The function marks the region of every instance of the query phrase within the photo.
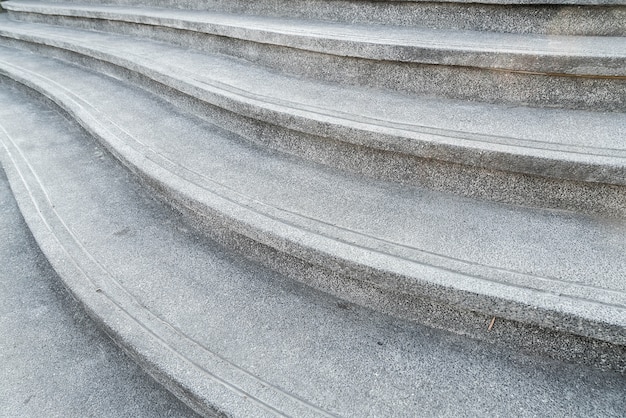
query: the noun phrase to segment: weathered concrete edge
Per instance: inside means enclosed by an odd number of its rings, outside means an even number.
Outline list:
[[[264,247],[276,249],[285,254],[287,262],[294,264],[301,260],[329,272],[329,276],[344,276],[341,280],[352,280],[377,289],[384,294],[383,299],[390,300],[400,294],[402,299],[410,298],[427,299],[439,306],[434,311],[457,310],[479,312],[486,317],[494,315],[537,328],[545,328],[599,339],[623,346],[626,341],[626,326],[589,316],[585,309],[579,310],[585,303],[570,305],[571,312],[559,311],[548,303],[540,307],[536,302],[538,293],[521,290],[516,295],[518,300],[502,299],[499,292],[488,294],[481,294],[455,287],[454,283],[461,284],[455,273],[443,273],[448,278],[437,284],[420,279],[405,277],[401,273],[382,270],[374,264],[369,266],[356,259],[347,259],[339,253],[327,253],[314,236],[308,239],[310,246],[301,242],[303,232],[297,228],[293,231],[279,233],[272,225],[276,223],[258,214],[245,214],[250,211],[239,206],[231,210],[239,213],[239,217],[228,216],[219,198],[208,198],[205,191],[155,163],[146,160],[144,151],[136,151],[113,136],[105,130],[95,128],[81,117],[81,110],[73,109],[72,103],[66,103],[53,93],[47,93],[44,88],[39,94],[44,94],[106,147],[125,165],[146,183],[151,185],[169,204],[188,215],[203,232],[221,241],[226,236],[242,237]],[[393,312],[398,316],[415,319],[420,307],[403,307],[403,312]],[[442,270],[424,265],[420,269],[432,270],[436,276],[442,276]],[[603,311],[592,307],[591,311],[599,315]],[[218,235],[215,231],[216,224],[222,230]],[[374,300],[370,307],[382,303]],[[35,89],[41,88],[24,80]],[[489,282],[488,288],[492,288],[494,282]],[[238,238],[227,238],[232,242]],[[14,74],[15,78],[20,79],[20,75]],[[406,282],[412,284],[407,289]],[[445,314],[440,320],[445,322]],[[461,334],[468,331],[460,329]],[[320,287],[329,287],[324,283]],[[347,295],[348,300],[354,296]]]
[[[129,80],[203,118],[212,113],[219,113],[222,124],[226,121],[225,129],[233,131],[253,141],[339,168],[378,178],[423,186],[438,190],[500,202],[569,210],[585,213],[622,217],[626,215],[624,186],[559,178],[563,174],[586,177],[592,165],[563,161],[556,165],[550,158],[515,155],[506,146],[502,150],[476,151],[477,155],[473,157],[472,148],[464,148],[464,152],[458,152],[457,147],[429,142],[428,134],[403,141],[394,131],[388,134],[364,130],[362,126],[347,126],[323,120],[317,122],[311,118],[261,108],[255,103],[249,104],[231,96],[200,89],[191,83],[118,57],[99,54],[93,51],[74,50],[52,45],[44,40],[14,39],[11,34],[5,34],[4,44],[37,51],[49,56],[69,60],[78,60],[84,66]],[[596,167],[596,171],[613,172],[612,178],[619,183],[624,175],[625,167],[612,165]],[[519,165],[520,160],[534,171],[545,167],[548,172],[557,169],[556,177],[525,174]],[[272,138],[282,138],[278,141],[257,138],[249,133],[260,124],[262,130],[278,132]],[[438,158],[441,154],[462,156],[469,160],[470,165],[446,162]],[[437,157],[430,156],[429,146],[420,147],[422,143],[437,148]],[[363,156],[355,166],[354,152]],[[440,183],[441,173],[451,174],[442,178],[451,180]],[[512,189],[507,186],[512,181],[521,187]],[[413,155],[425,151],[429,152],[427,156]],[[515,189],[524,192],[514,196]],[[530,195],[527,190],[533,190],[536,194]],[[317,132],[325,132],[322,138]],[[553,192],[559,196],[554,200]]]
[[[307,32],[295,32],[293,28],[264,28],[257,22],[247,23],[244,15],[241,21],[225,23],[209,14],[202,20],[187,19],[180,17],[165,17],[163,10],[125,7],[119,10],[105,6],[90,9],[44,4],[9,1],[4,5],[12,17],[21,20],[30,14],[81,19],[85,22],[90,22],[93,29],[106,30],[100,23],[115,21],[131,24],[148,26],[152,29],[162,27],[253,42],[305,50],[340,57],[349,57],[383,61],[392,61],[423,64],[472,67],[489,70],[493,69],[527,73],[531,72],[548,75],[598,77],[626,76],[626,51],[612,49],[613,55],[599,54],[594,50],[577,50],[576,37],[563,37],[535,38],[537,50],[507,45],[505,38],[502,45],[485,48],[479,43],[468,43],[453,47],[445,46],[440,42],[423,42],[411,45],[392,42],[390,37],[379,41],[376,37],[377,28],[373,27],[372,36],[345,36],[333,33],[330,26],[320,33],[321,28],[313,27],[314,35]],[[542,42],[549,44],[559,44],[570,38],[572,47],[549,52],[541,50]],[[523,39],[529,35],[502,34],[506,38]],[[459,32],[459,39],[471,37],[468,31],[463,38]],[[603,43],[611,42],[611,38],[603,38]]]
[[[626,107],[623,97],[626,87],[626,77],[595,77],[563,76],[530,72],[490,69],[471,66],[440,65],[372,59],[336,55],[274,44],[270,42],[263,43],[160,26],[146,25],[109,20],[95,30],[105,30],[162,40],[187,48],[186,42],[193,40],[195,47],[209,53],[223,54],[251,61],[275,70],[301,76],[350,85],[458,100],[467,100],[510,105],[615,112],[623,111]],[[69,18],[23,13],[20,19],[32,23],[45,23],[90,30],[93,20],[84,22],[79,18]],[[376,74],[370,77],[359,76],[366,73]],[[432,79],[444,80],[433,84]],[[21,12],[9,12],[11,16]]]

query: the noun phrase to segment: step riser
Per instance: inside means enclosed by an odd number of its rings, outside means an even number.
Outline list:
[[[77,28],[101,30],[162,40],[182,46],[195,48],[208,52],[226,54],[289,73],[331,82],[387,89],[404,93],[422,94],[447,98],[529,106],[605,111],[626,111],[626,77],[563,76],[550,73],[534,74],[531,67],[521,72],[505,70],[495,70],[473,67],[484,62],[485,58],[478,55],[468,60],[465,66],[438,65],[342,56],[354,51],[356,47],[340,46],[336,53],[323,53],[327,50],[305,40],[303,45],[295,48],[267,43],[262,43],[177,29],[124,22],[10,12],[12,18],[33,23],[47,23]],[[589,59],[576,60],[568,57],[565,61],[570,68],[585,67]],[[619,62],[607,62],[604,67],[623,68]],[[428,57],[429,53],[423,59],[436,62],[443,58]],[[501,62],[512,62],[508,57],[500,57]],[[323,51],[305,50],[308,48],[317,48]]]
[[[470,30],[561,35],[606,36],[624,36],[626,32],[626,9],[625,5],[605,6],[540,5],[463,4],[463,2],[383,2],[361,1],[254,1],[185,1],[150,1],[150,6],[159,7],[222,11],[229,13],[242,13],[273,17],[282,17],[357,23],[389,24],[394,25],[419,26],[437,29]],[[113,1],[108,3],[124,5],[143,5],[146,1]],[[100,4],[100,2],[84,1],[80,3]]]
[[[400,289],[373,284],[377,282],[389,283],[390,273],[379,271],[352,263],[282,239],[269,231],[260,231],[194,200],[193,196],[180,192],[178,188],[161,182],[123,154],[119,153],[110,143],[63,103],[56,103],[81,124],[91,134],[96,136],[115,156],[140,177],[142,181],[172,206],[179,210],[198,229],[247,256],[306,283],[354,302],[375,305],[378,309],[401,317],[458,332],[466,332],[470,328],[469,336],[488,340],[491,335],[482,329],[491,315],[518,315],[525,318],[526,326],[514,321],[503,320],[505,335],[518,335],[512,330],[521,328],[533,330],[533,334],[543,334],[542,353],[558,357],[558,351],[552,352],[547,348],[555,346],[553,340],[555,331],[548,331],[537,325],[529,325],[537,322],[567,332],[558,340],[577,345],[584,351],[601,349],[602,362],[606,358],[611,359],[611,369],[619,370],[625,348],[623,344],[617,345],[569,334],[581,328],[593,329],[598,333],[595,337],[613,339],[624,330],[617,327],[608,327],[600,323],[593,323],[523,305],[516,307],[511,304],[500,306],[498,301],[462,292],[451,292],[433,285],[407,288],[409,295]],[[463,317],[472,318],[469,324],[460,322],[450,326],[450,315],[459,318]],[[488,311],[489,315],[471,313],[477,310]],[[399,276],[397,282],[411,282]],[[504,341],[500,335],[497,340]]]
[[[515,167],[521,169],[525,166],[544,173],[552,172],[555,177],[579,174],[582,178],[594,176],[593,172],[611,175],[610,167],[586,168],[582,164],[560,162],[556,173],[554,162],[531,159],[525,164],[519,156],[494,155],[491,159],[484,153],[474,159],[494,169],[451,163],[437,159],[437,149],[431,158],[422,158],[401,152],[387,151],[359,145],[367,137],[373,135],[366,132],[341,129],[333,126],[302,121],[231,102],[196,91],[171,79],[155,81],[155,74],[142,74],[142,68],[130,69],[66,50],[4,38],[0,40],[5,45],[32,50],[45,55],[67,60],[129,81],[172,102],[183,109],[254,142],[348,171],[373,177],[426,187],[436,190],[501,202],[569,210],[585,213],[622,217],[626,216],[626,186],[584,182],[514,173],[497,169]],[[612,178],[623,177],[618,166]],[[398,142],[398,138],[388,138],[390,143]],[[285,126],[276,125],[285,118]],[[375,137],[384,139],[384,135],[375,133]],[[465,157],[472,151],[463,150]],[[242,115],[254,115],[253,119]],[[453,154],[461,151],[447,151]]]

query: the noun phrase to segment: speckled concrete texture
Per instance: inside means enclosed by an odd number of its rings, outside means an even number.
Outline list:
[[[0,169],[0,277],[0,381],[0,415],[7,418],[48,417],[197,417],[194,413],[145,373],[102,332],[69,294],[38,248],[22,218],[8,185],[4,172]]]
[[[160,27],[213,35],[340,56],[347,56],[375,60],[486,68],[515,71],[593,76],[626,76],[624,49],[624,40],[619,37],[534,36],[474,31],[436,31],[418,27],[412,27],[330,23],[306,20],[284,19],[207,12],[187,11],[143,7],[50,5],[37,2],[6,2],[5,6],[14,18],[24,20],[40,15],[39,23],[53,23],[55,17],[81,19],[82,26],[93,29],[109,28],[115,22],[136,23],[138,28],[132,32],[140,32],[145,37],[149,37]],[[68,26],[72,19],[59,22]],[[15,12],[27,13],[23,19]]]
[[[151,199],[124,169],[85,135],[62,118],[19,93],[3,88],[0,120],[4,130],[2,160],[26,218],[37,239],[59,274],[114,338],[141,361],[161,370],[164,384],[211,411],[218,409],[233,416],[394,416],[462,416],[619,416],[626,407],[624,376],[523,354],[510,347],[502,347],[397,320],[330,297],[240,258],[198,234],[165,207]]]
[[[162,396],[156,382],[200,415],[225,417],[550,416],[621,416],[626,409],[626,73],[626,0],[417,0],[183,0],[110,0],[115,3],[13,0],[2,4],[10,11],[0,17],[0,153],[0,203],[8,201],[9,221],[0,220],[0,230],[25,230],[6,186],[7,181],[30,233],[17,245],[0,243],[0,258],[10,259],[8,274],[59,279],[78,304],[58,287],[35,287],[0,278],[8,289],[7,315],[0,309],[0,327],[12,338],[0,348],[7,356],[9,383],[0,383],[0,406],[14,415],[76,415],[80,404],[93,399],[85,415],[193,415],[170,396]],[[61,305],[92,319],[63,320]],[[98,341],[99,332],[108,335],[129,357]],[[105,404],[125,389],[119,403],[108,409]],[[95,357],[86,347],[95,340],[100,354]],[[93,377],[98,372],[105,377],[104,390]]]
[[[351,1],[333,0],[269,0],[252,2],[244,0],[159,0],[150,2],[150,6],[176,9],[209,10],[229,13],[330,21],[428,27],[438,29],[495,31],[504,32],[610,36],[623,36],[626,32],[626,6],[622,0],[594,1],[546,1],[483,1],[479,3],[471,1],[371,1],[355,0]],[[144,6],[146,2],[139,0],[111,0],[108,4]],[[102,4],[98,1],[72,1],[73,4]],[[47,3],[64,3],[62,0]]]
[[[43,88],[58,104],[178,209],[188,212],[198,227],[215,236],[217,229],[244,236],[259,245],[271,247],[289,256],[283,261],[296,266],[299,258],[330,273],[308,282],[329,282],[324,288],[349,299],[365,301],[372,297],[360,298],[363,289],[372,286],[390,302],[399,294],[408,295],[412,302],[392,313],[440,326],[446,323],[448,307],[482,314],[470,321],[442,327],[480,337],[484,334],[476,331],[493,315],[534,326],[550,340],[556,339],[546,329],[569,333],[623,346],[626,337],[623,313],[624,284],[619,273],[625,260],[623,221],[481,203],[424,190],[361,179],[251,146],[229,133],[187,115],[161,101],[124,84],[75,67],[15,52],[10,56],[18,71],[11,74],[34,88]],[[621,349],[606,350],[613,368],[621,369]],[[333,285],[334,274],[363,285],[353,288]],[[45,79],[23,78],[34,71],[47,74]],[[246,254],[250,248],[233,246]],[[59,89],[71,79],[72,87]],[[123,102],[125,113],[116,111]],[[381,303],[366,303],[377,308]]]
[[[201,18],[192,12],[125,10],[68,10],[69,18],[36,14],[39,8],[35,6],[27,14],[11,13],[16,18],[99,30],[106,29],[135,35],[188,41],[207,33],[197,44],[218,52],[241,56],[281,70],[331,81],[456,99],[538,106],[617,111],[625,110],[626,83],[620,75],[624,70],[625,42],[623,37],[570,37],[441,31],[412,28],[298,21],[217,14],[207,14]],[[81,19],[82,15],[93,15],[96,19]],[[31,8],[17,4],[14,8]]]

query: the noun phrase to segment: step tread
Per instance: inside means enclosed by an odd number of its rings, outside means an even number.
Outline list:
[[[343,86],[285,76],[227,57],[204,54],[153,41],[135,39],[123,36],[17,22],[0,19],[0,35],[22,38],[83,53],[126,66],[225,108],[297,129],[308,129],[324,135],[331,131],[334,136],[366,146],[469,165],[581,181],[603,182],[613,184],[626,184],[626,120],[621,113],[606,113],[556,109],[541,109],[474,103],[404,95],[373,89]],[[356,130],[363,135],[347,135]]]
[[[122,347],[134,354],[140,363],[163,376],[165,386],[189,398],[202,413],[218,410],[231,416],[413,416],[417,407],[426,415],[468,414],[473,415],[550,415],[587,416],[591,414],[619,415],[624,409],[624,376],[520,354],[458,336],[399,321],[356,306],[343,304],[332,297],[305,287],[236,257],[190,230],[161,205],[148,197],[133,178],[87,137],[54,112],[24,98],[20,92],[0,89],[1,159],[20,207],[41,248],[70,289]],[[68,67],[68,80],[76,74]],[[42,71],[48,65],[41,59]]]
[[[529,72],[598,76],[626,76],[626,37],[541,35],[469,31],[443,30],[385,25],[348,24],[288,18],[276,18],[214,12],[115,5],[92,5],[65,3],[49,3],[25,1],[10,1],[3,4],[8,10],[122,21],[182,29],[259,42],[286,46],[338,55],[380,60],[492,68]]]
[[[377,278],[380,286],[410,292],[421,291],[425,284],[440,287],[448,291],[479,295],[486,300],[467,302],[480,311],[494,299],[535,308],[498,312],[513,319],[542,323],[544,310],[611,326],[599,337],[623,344],[626,340],[626,286],[623,275],[626,270],[626,220],[585,216],[562,212],[521,208],[478,201],[415,188],[364,179],[253,146],[204,122],[182,114],[170,105],[124,83],[61,62],[6,48],[0,48],[2,71],[47,93],[92,131],[102,136],[129,165],[174,191],[186,205],[216,210],[233,220],[231,227],[252,238],[280,248],[286,242],[296,246],[287,250],[328,254],[347,263],[393,274]],[[575,332],[592,333],[602,332],[587,324]]]

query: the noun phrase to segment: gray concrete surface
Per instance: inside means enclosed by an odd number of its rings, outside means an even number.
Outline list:
[[[268,0],[251,2],[244,0],[159,0],[149,2],[152,6],[176,9],[211,10],[229,13],[345,22],[352,23],[368,23],[427,27],[441,29],[497,31],[503,32],[612,36],[622,36],[626,31],[626,23],[623,17],[626,10],[624,0],[590,1],[586,0],[558,1],[535,0],[523,1],[483,1],[479,3],[468,1],[410,1],[316,0]],[[107,3],[122,5],[144,6],[145,2],[141,0],[116,0]],[[93,0],[69,2],[75,4],[101,4]],[[66,3],[57,0],[47,3]]]
[[[198,416],[145,373],[100,330],[63,286],[36,244],[23,220],[9,187],[4,172],[0,169],[0,416],[5,418],[50,417],[145,417],[193,417]]]
[[[165,198],[209,234],[228,242],[237,250],[295,278],[358,303],[421,322],[494,341],[502,341],[559,357],[576,353],[572,358],[620,370],[624,367],[624,283],[620,275],[625,262],[624,220],[613,220],[490,204],[355,177],[251,146],[228,133],[178,111],[170,105],[125,84],[82,69],[35,56],[3,50],[12,57],[13,75],[36,88],[41,88],[147,182],[158,188]],[[487,331],[486,327],[492,316],[499,316],[498,334]],[[533,341],[519,336],[533,332]],[[45,79],[36,79],[34,73],[45,74]]]
[[[115,12],[110,20],[69,18],[44,15],[37,18],[36,6],[32,13],[9,13],[12,17],[64,25],[80,25],[97,30],[119,28],[123,32],[141,36],[153,36],[161,33],[161,38],[181,40],[201,38],[198,44],[214,48],[213,52],[224,53],[262,62],[279,70],[330,81],[454,99],[529,106],[611,111],[623,111],[626,107],[625,101],[626,81],[618,76],[624,67],[624,42],[622,37],[608,37],[599,40],[593,37],[568,37],[444,31],[382,26],[362,26],[276,19],[272,20],[241,16],[209,15],[204,19],[195,17],[190,20],[166,18],[157,11],[152,18],[141,12],[122,20],[151,22],[146,25],[131,23],[115,23]],[[203,39],[198,32],[208,32]],[[80,10],[70,14],[81,15]],[[186,29],[168,29],[172,26]]]
[[[419,27],[368,25],[354,23],[346,24],[299,19],[273,18],[207,11],[203,12],[147,7],[104,6],[61,4],[48,4],[35,1],[9,1],[3,6],[12,12],[26,13],[25,20],[34,15],[42,15],[41,22],[51,22],[54,17],[68,17],[67,23],[81,21],[92,29],[111,28],[114,22],[136,23],[136,31],[149,38],[160,27],[193,32],[317,52],[325,54],[376,60],[473,67],[479,68],[585,76],[626,76],[626,40],[622,37],[579,37],[551,35],[534,35],[473,31],[435,30]],[[13,13],[13,17],[20,18],[21,14]]]
[[[531,0],[493,0],[486,3],[313,0],[209,0],[202,4],[212,12],[186,11],[201,2],[157,0],[151,4],[169,9],[128,8],[138,0],[114,0],[125,6],[83,6],[12,1],[10,17],[37,23],[0,21],[0,159],[32,239],[0,245],[0,257],[32,281],[18,285],[0,275],[9,297],[0,324],[11,338],[0,346],[0,361],[7,354],[6,410],[25,415],[174,415],[192,413],[161,392],[154,381],[195,410],[207,416],[355,416],[623,416],[626,406],[626,229],[626,83],[624,75],[624,0],[602,0],[599,8],[584,0],[537,5]],[[37,272],[58,277],[93,320],[83,319],[60,287],[44,286]],[[97,328],[112,338],[132,360],[97,340]],[[403,11],[407,17],[393,26],[382,26]],[[106,376],[105,389],[97,390],[96,372]],[[604,38],[568,36],[574,34],[617,34]],[[0,204],[11,195],[4,190],[0,172]],[[94,340],[99,356],[83,347]],[[58,313],[67,305],[71,321]],[[519,34],[487,33],[496,29]],[[115,396],[122,401],[106,409]]]
[[[626,408],[626,379],[621,375],[522,354],[511,347],[502,347],[404,322],[352,305],[301,285],[236,256],[194,232],[165,207],[151,199],[134,179],[88,137],[54,113],[15,91],[3,88],[0,121],[4,130],[2,160],[31,229],[60,276],[98,318],[98,322],[140,360],[161,371],[162,382],[213,412],[217,408],[234,416],[386,416],[594,416],[619,417]]]

